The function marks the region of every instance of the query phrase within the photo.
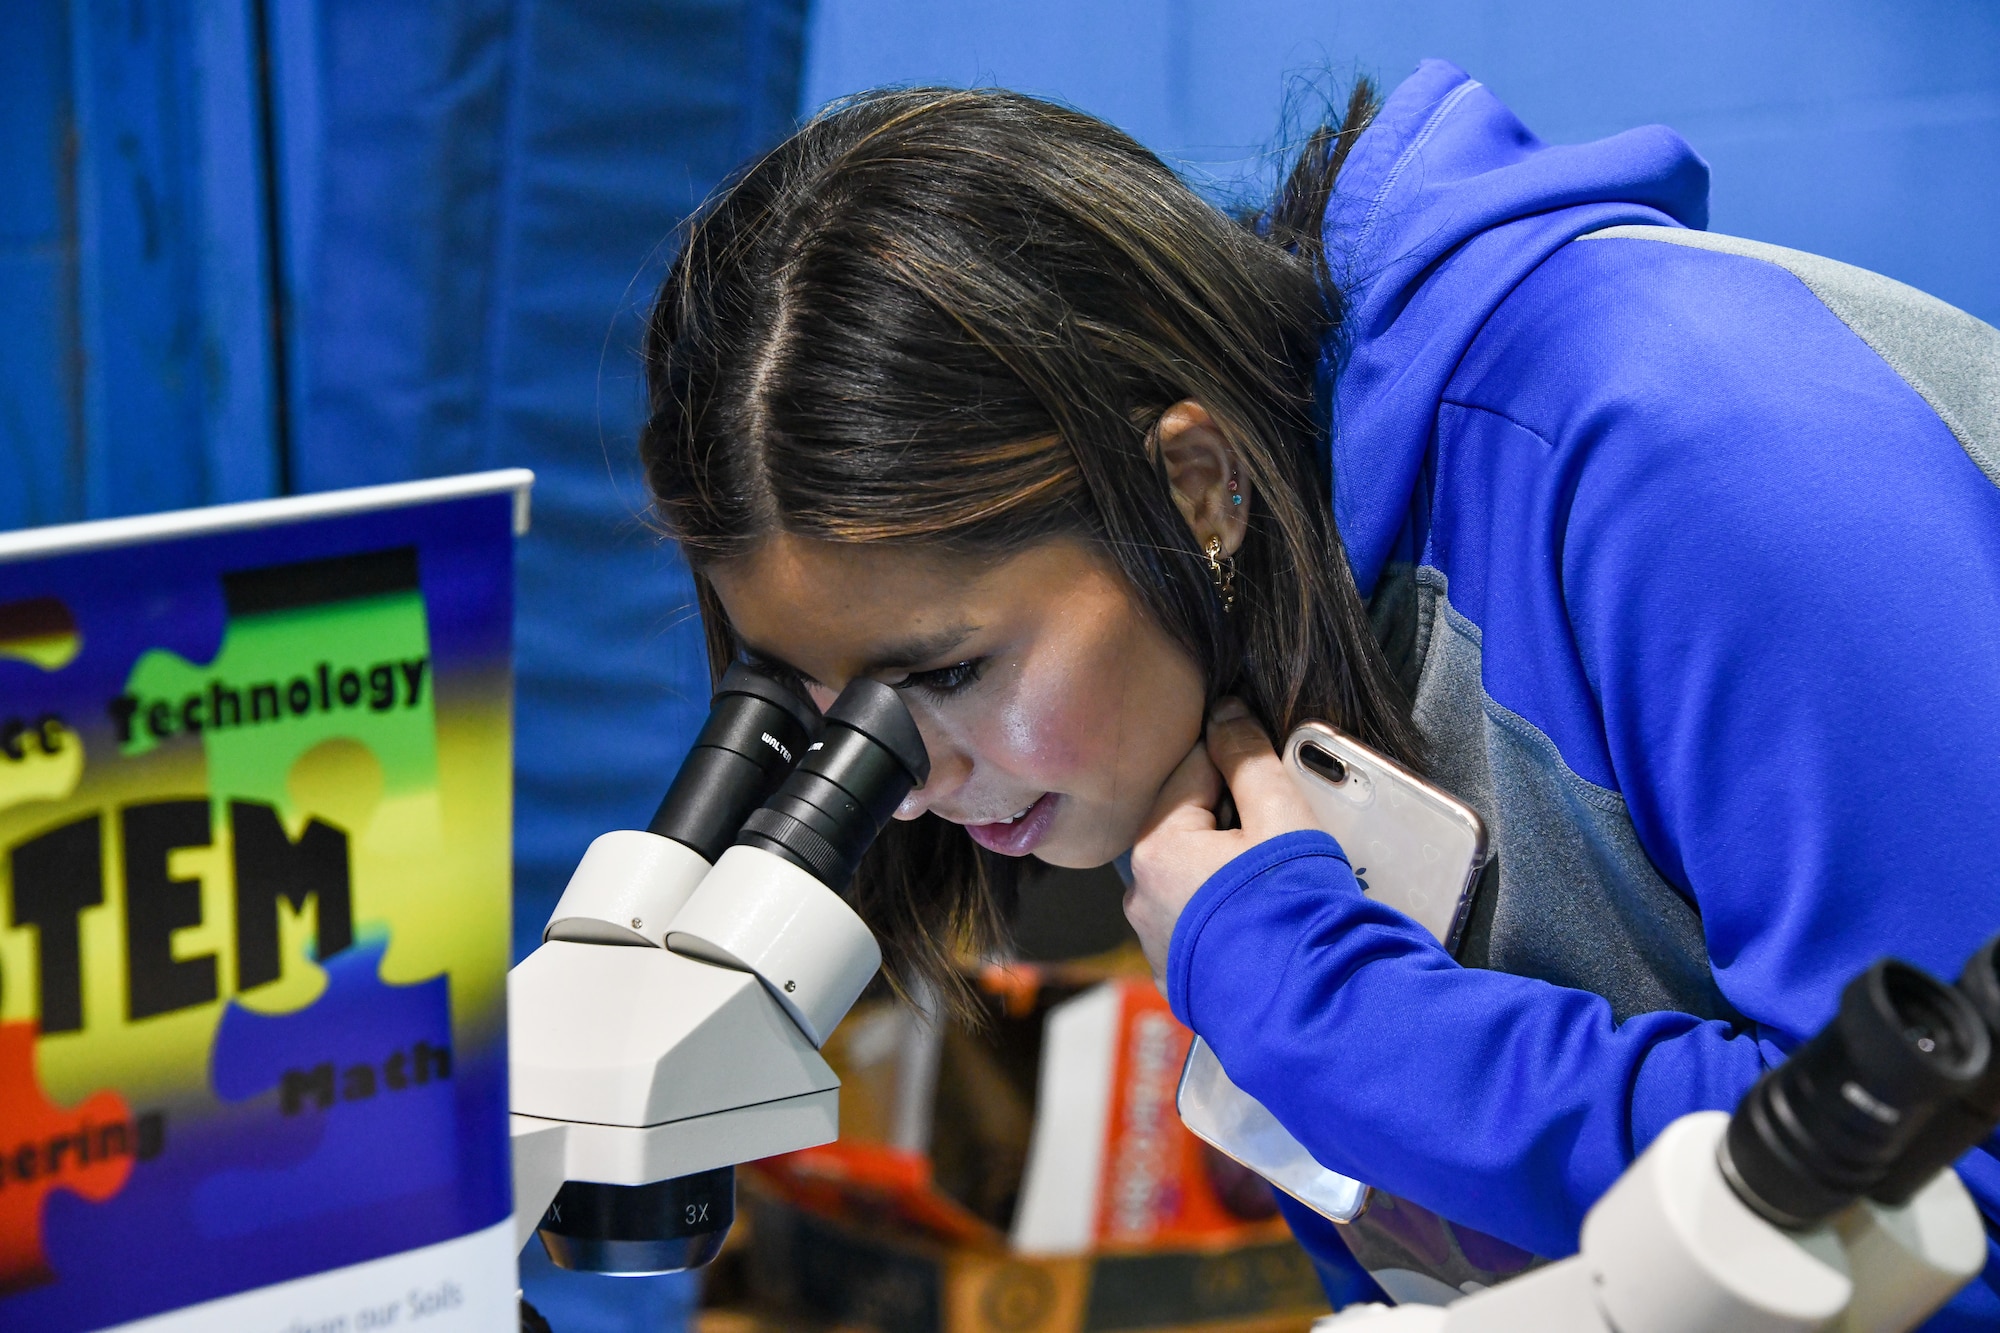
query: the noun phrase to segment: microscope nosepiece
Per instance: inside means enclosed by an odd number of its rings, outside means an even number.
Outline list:
[[[610,1276],[654,1276],[698,1267],[712,1260],[720,1249],[734,1218],[734,1168],[726,1167],[644,1185],[619,1185],[579,1181],[565,1182],[536,1230],[553,1262],[564,1269]]]

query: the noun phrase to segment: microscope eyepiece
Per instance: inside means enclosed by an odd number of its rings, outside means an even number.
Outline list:
[[[849,684],[826,714],[824,730],[774,796],[744,823],[737,843],[766,850],[800,867],[836,891],[844,890],[865,852],[907,793],[929,777],[929,758],[916,725],[893,687],[859,678]]]
[[[865,736],[888,753],[910,776],[912,786],[920,786],[928,779],[930,768],[928,753],[914,720],[895,689],[874,681],[856,680],[844,690],[826,714],[829,722]]]
[[[1996,1048],[1985,1069],[1968,1090],[1944,1102],[1870,1197],[1889,1206],[1902,1206],[1943,1169],[1992,1134],[2000,1116],[2000,1046]],[[1991,1040],[2000,1042],[2000,935],[1983,945],[1966,965],[1956,986],[1979,1016]]]
[[[1814,1225],[1862,1196],[1875,1194],[1942,1106],[1972,1091],[1990,1064],[1991,1042],[1985,1024],[1965,996],[1908,964],[1883,959],[1848,985],[1835,1020],[1757,1082],[1737,1108],[1724,1141],[1720,1163],[1736,1194],[1775,1224],[1796,1229]]]
[[[786,686],[743,664],[732,664],[718,686],[709,717],[649,825],[647,831],[683,844],[712,864],[734,840],[745,819],[777,788],[794,766],[820,726],[817,709]]]

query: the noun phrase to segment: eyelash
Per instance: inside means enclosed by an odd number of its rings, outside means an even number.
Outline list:
[[[938,699],[948,698],[971,686],[982,676],[986,664],[985,659],[973,659],[943,668],[909,674],[895,684],[896,689],[916,689]],[[745,654],[748,665],[790,683],[802,693],[806,692],[806,687],[817,683],[798,671],[775,662]]]
[[[897,689],[917,689],[936,698],[947,698],[967,688],[978,680],[983,672],[985,664],[984,659],[974,659],[947,667],[929,671],[912,673],[896,684]]]
[[[789,685],[802,696],[807,693],[807,687],[816,683],[797,670],[774,661],[746,653],[743,658],[747,665],[760,672],[773,677]]]

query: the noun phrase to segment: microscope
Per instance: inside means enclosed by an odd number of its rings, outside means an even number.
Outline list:
[[[517,1244],[537,1234],[559,1267],[610,1275],[652,1275],[696,1267],[715,1257],[734,1219],[734,1165],[835,1140],[838,1080],[818,1051],[876,972],[882,959],[871,931],[841,897],[859,861],[906,794],[928,777],[929,761],[917,727],[893,689],[868,679],[851,682],[824,716],[780,682],[738,665],[720,681],[710,715],[647,829],[608,832],[591,843],[553,913],[538,949],[510,972],[508,984],[511,1131]]]
[[[2000,944],[2000,937],[1978,950],[1954,988],[1893,959],[1878,962],[1848,984],[1834,1020],[1756,1083],[1733,1112],[1694,1112],[1671,1123],[1585,1216],[1578,1254],[1444,1306],[1352,1307],[1315,1325],[1315,1333],[1549,1333],[1900,1333],[1921,1323],[1982,1271],[1989,1250],[1980,1214],[1950,1163],[1991,1135],[2000,1116]]]

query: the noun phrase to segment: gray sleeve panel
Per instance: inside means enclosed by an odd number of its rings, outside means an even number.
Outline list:
[[[1794,274],[1822,303],[1892,367],[1932,407],[1987,478],[2000,486],[2000,330],[1924,292],[1880,275],[1833,260],[1761,242],[1678,228],[1627,224],[1592,233],[1578,239],[1643,239],[1743,256],[1776,265]]]
[[[1483,632],[1449,603],[1447,578],[1435,567],[1417,569],[1419,670],[1413,717],[1431,749],[1432,773],[1439,784],[1475,808],[1487,825],[1497,861],[1497,884],[1486,963],[1492,968],[1598,994],[1609,1000],[1617,1021],[1639,1013],[1670,1010],[1747,1026],[1715,984],[1697,909],[1660,875],[1641,845],[1622,796],[1577,776],[1545,733],[1486,694],[1482,680]]]

